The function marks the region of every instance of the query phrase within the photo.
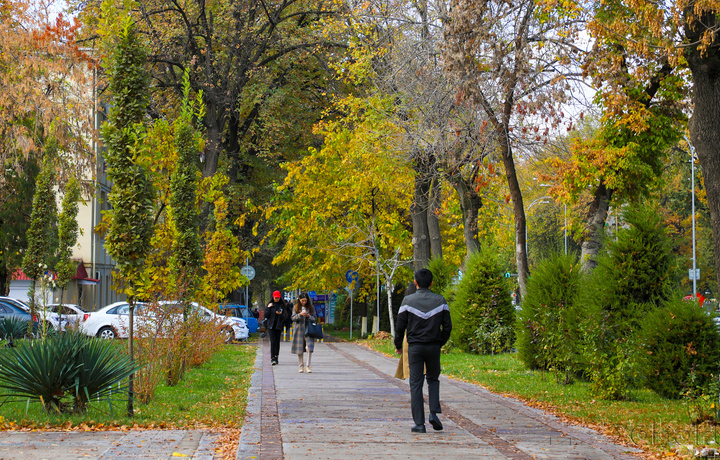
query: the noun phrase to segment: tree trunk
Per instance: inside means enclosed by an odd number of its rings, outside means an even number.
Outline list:
[[[207,98],[204,98],[207,112],[205,117],[207,133],[207,140],[204,152],[205,157],[203,164],[203,177],[209,177],[214,175],[217,170],[219,162],[219,158],[222,147],[222,128],[224,124],[218,113],[217,105]]]
[[[441,190],[439,178],[435,178],[432,182],[429,199],[429,208],[427,212],[428,231],[429,235],[431,253],[431,257],[435,259],[442,259],[442,240],[438,215],[441,204]]]
[[[693,97],[694,109],[689,125],[689,130],[693,146],[697,153],[702,170],[708,205],[710,212],[715,262],[716,280],[720,287],[720,179],[720,123],[720,76],[717,71],[720,67],[720,62],[706,62],[711,60],[718,61],[718,57],[711,51],[711,56],[704,59],[700,57],[689,60],[693,78],[694,93]]]
[[[478,217],[479,211],[482,206],[482,199],[475,191],[474,186],[458,174],[452,174],[449,179],[453,185],[458,195],[463,219],[464,238],[468,257],[479,250],[480,246],[478,238]]]
[[[526,219],[522,194],[516,172],[509,138],[507,136],[504,129],[504,125],[500,125],[502,129],[498,133],[500,149],[502,154],[502,158],[513,207],[515,226],[515,237],[516,245],[515,249],[518,280],[521,298],[524,298],[527,292],[527,283],[529,275],[529,271],[526,247]]]
[[[390,329],[390,333],[393,338],[395,337],[395,330],[393,314],[392,305],[392,298],[393,288],[392,279],[390,279],[385,282],[387,297],[388,305],[388,309]]]
[[[414,200],[410,207],[410,212],[412,217],[413,231],[413,237],[412,242],[413,246],[414,266],[415,271],[426,267],[431,255],[430,239],[429,234],[427,212],[429,204],[429,194],[431,182],[428,178],[424,171],[418,171],[419,168],[416,167],[414,190]]]
[[[583,234],[583,238],[581,254],[581,267],[587,274],[597,266],[597,254],[602,246],[601,235],[607,217],[610,201],[612,196],[613,190],[606,187],[602,179],[596,190],[587,215],[587,219]]]

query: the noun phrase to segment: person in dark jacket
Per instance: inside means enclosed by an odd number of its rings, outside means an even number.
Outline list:
[[[269,303],[265,309],[264,316],[266,320],[266,327],[270,340],[270,350],[272,365],[277,365],[280,346],[280,342],[285,320],[285,302],[282,300],[280,291],[273,292],[273,301]]]
[[[423,379],[427,380],[428,386],[430,415],[429,420],[434,430],[442,430],[443,426],[436,414],[442,413],[439,398],[439,376],[441,371],[440,362],[441,347],[448,341],[452,328],[452,323],[447,302],[443,296],[434,293],[429,289],[434,278],[429,269],[420,269],[415,274],[416,293],[404,297],[398,315],[394,342],[397,354],[402,354],[403,338],[407,332],[409,370],[410,374],[411,411],[415,425],[410,431],[425,434],[425,417],[423,397]]]
[[[285,311],[284,330],[284,334],[283,341],[290,341],[292,333],[291,332],[293,325],[292,321],[292,317],[293,303],[290,301],[285,301]]]

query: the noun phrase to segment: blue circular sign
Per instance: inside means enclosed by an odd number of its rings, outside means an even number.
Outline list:
[[[359,275],[358,274],[356,271],[352,270],[348,270],[345,274],[345,277],[348,283],[352,283],[353,280],[357,280]]]
[[[314,291],[310,291],[309,290],[308,295],[311,299],[314,299],[316,296],[316,292]]]

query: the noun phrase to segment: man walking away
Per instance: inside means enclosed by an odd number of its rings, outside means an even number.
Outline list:
[[[430,410],[429,422],[435,430],[443,430],[443,425],[437,416],[441,411],[439,396],[440,355],[442,346],[448,341],[452,328],[452,323],[448,306],[444,297],[429,290],[433,280],[432,272],[427,269],[420,269],[415,274],[415,284],[418,290],[413,294],[406,296],[403,300],[398,314],[396,332],[394,343],[398,354],[402,354],[403,338],[407,332],[411,401],[411,411],[415,425],[410,431],[418,433],[426,433],[423,396],[423,379],[427,378]]]

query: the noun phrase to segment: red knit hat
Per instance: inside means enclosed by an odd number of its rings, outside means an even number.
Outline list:
[[[281,296],[281,295],[280,291],[274,291],[273,294],[273,298],[280,298]]]

